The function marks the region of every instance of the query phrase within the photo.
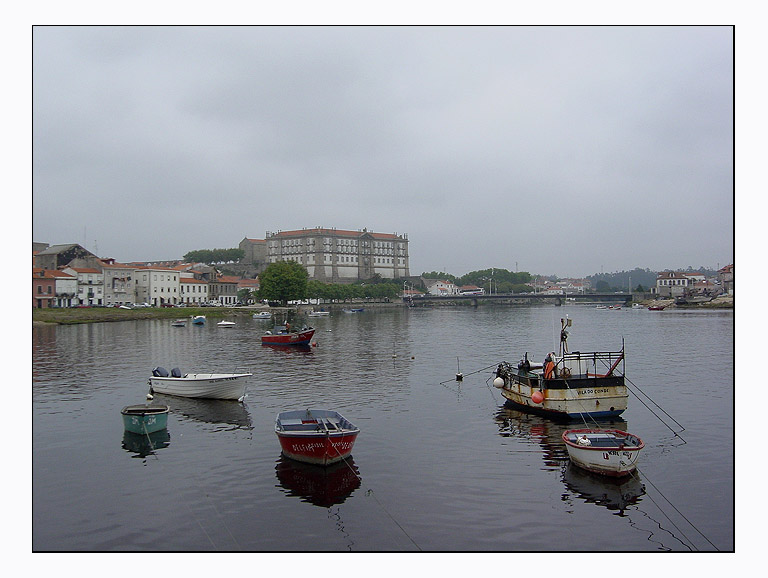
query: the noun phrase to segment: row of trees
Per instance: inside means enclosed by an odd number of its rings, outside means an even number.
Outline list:
[[[472,285],[483,288],[489,293],[517,293],[530,291],[531,287],[527,285],[533,278],[529,272],[512,272],[505,269],[492,268],[488,269],[473,271],[459,277],[442,272],[425,272],[421,275],[425,278],[447,280],[458,286]]]
[[[309,281],[307,270],[299,263],[292,261],[280,261],[271,264],[259,275],[260,283],[260,288],[256,293],[245,288],[238,293],[238,297],[241,301],[254,300],[266,300],[276,302],[286,305],[289,301],[311,299],[318,299],[338,301],[344,301],[359,298],[371,298],[375,299],[396,298],[402,289],[402,285],[398,282],[382,280],[378,275],[364,283],[352,284],[327,284],[315,280]]]
[[[245,255],[245,251],[241,249],[233,248],[229,249],[208,249],[194,250],[187,253],[182,258],[188,262],[193,262],[209,264],[216,263],[228,263],[240,261]]]

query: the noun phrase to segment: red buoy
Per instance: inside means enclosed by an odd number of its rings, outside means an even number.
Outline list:
[[[533,393],[531,398],[534,403],[539,404],[544,400],[544,397],[542,393],[543,392],[537,391]]]

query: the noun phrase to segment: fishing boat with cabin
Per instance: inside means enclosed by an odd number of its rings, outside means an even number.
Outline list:
[[[626,410],[628,397],[624,372],[625,354],[623,340],[621,350],[615,351],[569,352],[568,347],[568,329],[572,324],[572,319],[565,317],[561,322],[559,354],[549,353],[541,364],[529,361],[527,352],[516,366],[506,362],[500,363],[497,367],[493,384],[506,400],[507,406],[556,419],[569,420],[583,418],[615,418]]]
[[[262,345],[293,346],[305,346],[309,345],[316,329],[309,327],[304,327],[300,330],[292,329],[288,323],[284,325],[275,325],[272,331],[268,331],[261,337]]]

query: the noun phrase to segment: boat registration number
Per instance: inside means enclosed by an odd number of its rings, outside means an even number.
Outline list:
[[[601,394],[606,393],[610,393],[610,389],[608,388],[601,388],[599,389],[582,389],[578,390],[579,395]]]

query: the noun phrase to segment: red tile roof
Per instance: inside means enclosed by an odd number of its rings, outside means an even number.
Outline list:
[[[398,235],[387,233],[377,233],[370,231],[356,231],[336,229],[318,228],[310,228],[312,229],[307,229],[287,231],[280,231],[275,235],[279,237],[302,236],[309,234],[318,234],[351,237],[360,237],[366,234],[368,234],[377,239],[400,239]]]

